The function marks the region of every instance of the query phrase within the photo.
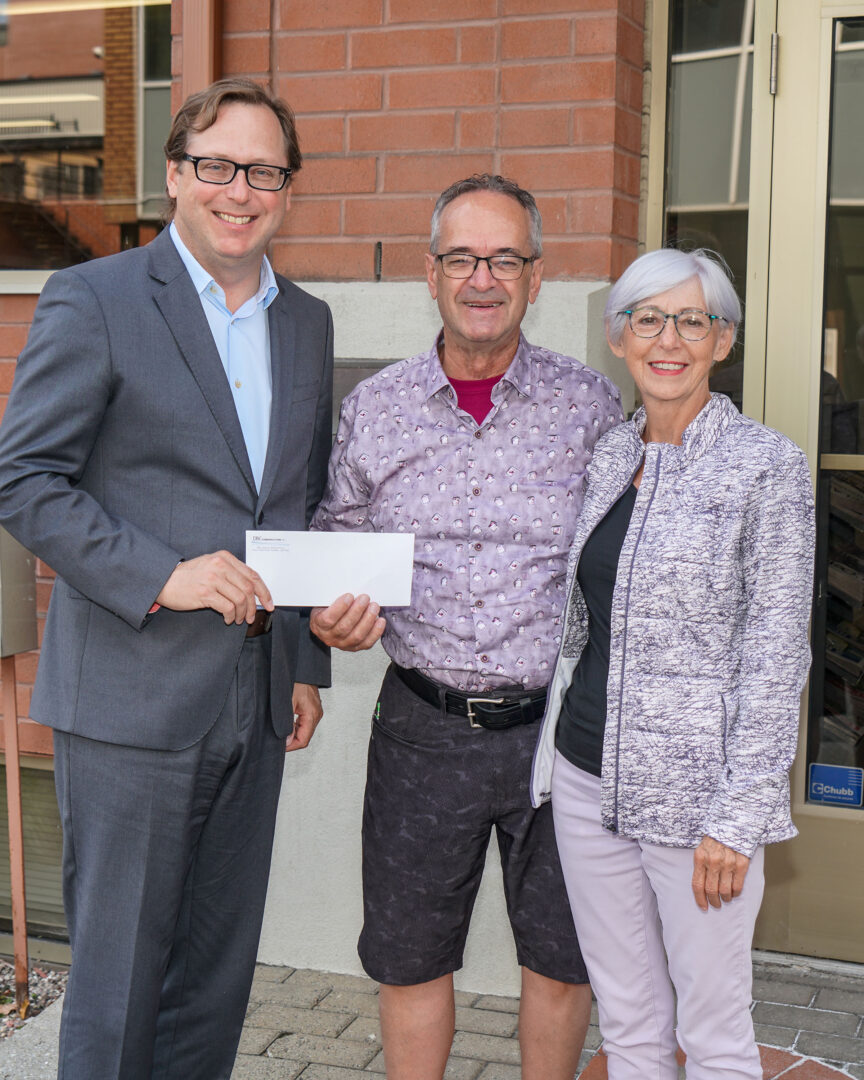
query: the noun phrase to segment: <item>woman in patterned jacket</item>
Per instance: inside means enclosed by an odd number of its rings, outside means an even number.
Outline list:
[[[610,348],[627,363],[644,403],[631,420],[608,432],[596,445],[584,504],[571,551],[565,628],[534,765],[533,803],[552,798],[556,833],[576,927],[597,999],[610,1080],[676,1080],[675,996],[678,1042],[686,1054],[689,1080],[762,1080],[762,1071],[750,1016],[752,935],[763,893],[763,845],[792,837],[788,777],[796,746],[800,694],[809,664],[808,625],[811,598],[814,527],[811,479],[805,455],[788,438],[741,415],[728,398],[709,392],[709,373],[732,347],[742,311],[723,262],[711,253],[661,250],[637,258],[610,292],[605,318]]]

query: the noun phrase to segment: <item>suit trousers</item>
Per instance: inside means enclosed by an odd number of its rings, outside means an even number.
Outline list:
[[[55,731],[55,773],[63,830],[64,898],[72,948],[72,965],[62,1016],[58,1080],[230,1080],[253,974],[266,894],[277,804],[284,762],[284,741],[273,733],[269,701],[270,636],[246,639],[223,710],[209,732],[192,746],[178,751],[159,751],[111,744]]]
[[[692,893],[693,849],[664,847],[622,837],[602,827],[600,809],[600,779],[578,768],[556,753],[552,785],[552,800],[556,837],[576,928],[596,998],[610,1080],[676,1080],[675,998],[677,994],[677,1041],[687,1056],[687,1080],[762,1080],[763,1075],[750,1012],[752,996],[752,937],[763,891],[763,848],[758,848],[750,863],[741,896],[705,913],[698,908]]]

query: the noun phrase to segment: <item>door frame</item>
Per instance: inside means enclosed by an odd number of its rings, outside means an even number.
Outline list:
[[[819,464],[818,450],[831,81],[834,19],[864,15],[864,0],[755,0],[753,78],[743,402],[744,413],[787,434],[806,451],[815,483]],[[766,849],[766,891],[755,943],[763,948],[864,962],[864,924],[860,918],[860,898],[864,891],[864,812],[806,802],[806,744],[808,690],[802,696],[799,750],[791,775],[793,817],[801,833],[797,839]],[[648,249],[661,245],[663,236],[666,133],[669,0],[654,0],[650,9],[646,132],[648,193],[643,208],[643,233]],[[772,46],[777,42],[777,93],[771,91]],[[822,467],[849,467],[851,461],[822,456]],[[864,468],[864,456],[858,456],[855,465]]]

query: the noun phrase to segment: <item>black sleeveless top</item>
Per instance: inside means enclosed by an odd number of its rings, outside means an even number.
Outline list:
[[[629,525],[637,490],[632,484],[607,513],[591,534],[582,551],[576,576],[583,593],[589,616],[588,639],[565,695],[556,733],[556,748],[572,764],[596,776],[600,776],[607,706],[606,693],[609,663],[611,603],[621,549]]]

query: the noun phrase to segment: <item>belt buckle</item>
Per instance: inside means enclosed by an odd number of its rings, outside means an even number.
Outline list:
[[[471,705],[478,703],[503,704],[506,698],[501,697],[497,698],[481,697],[466,697],[467,715],[470,727],[476,729],[486,727],[480,722],[476,721],[474,712]]]
[[[256,613],[253,623],[247,624],[246,633],[246,638],[254,638],[265,634],[269,632],[271,628],[274,614],[263,609],[259,609]]]

